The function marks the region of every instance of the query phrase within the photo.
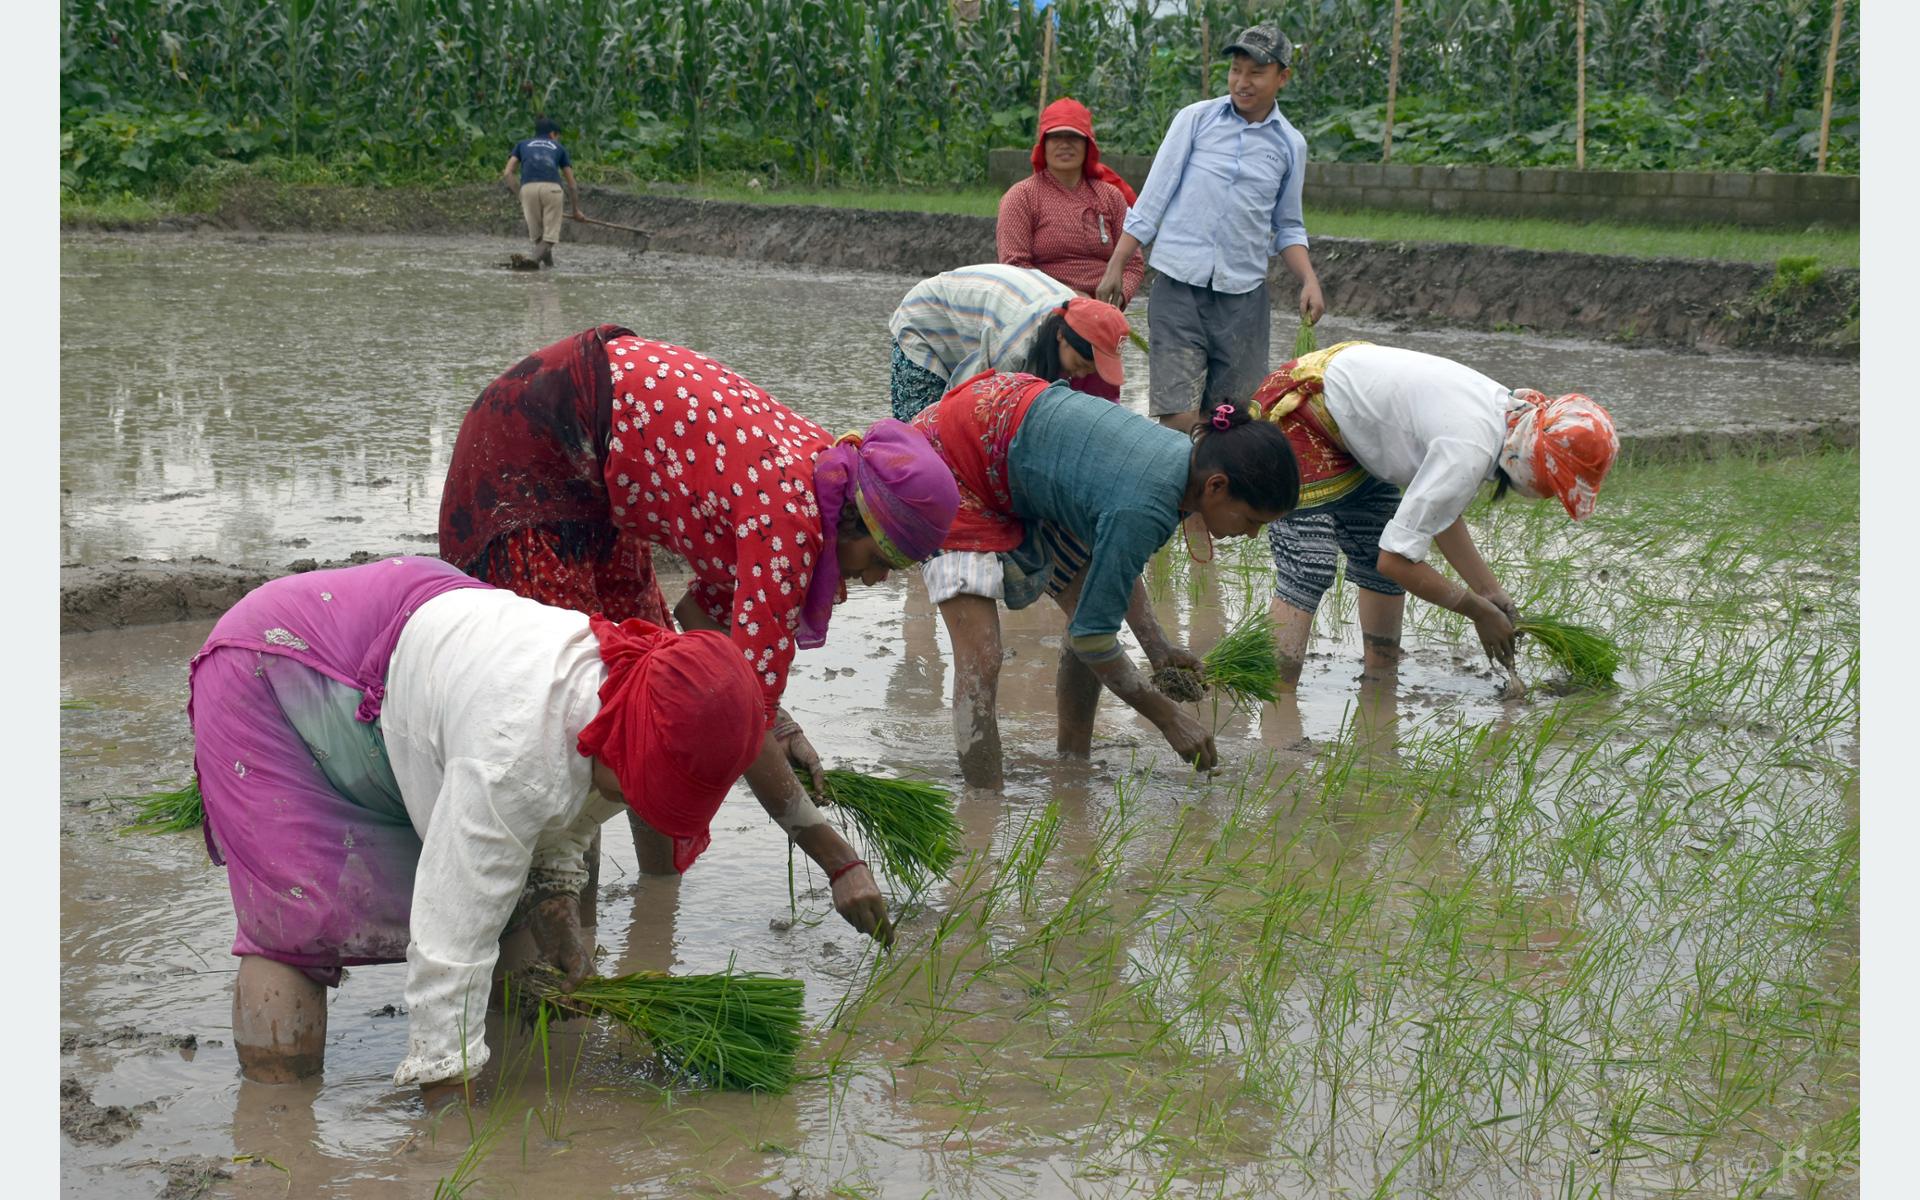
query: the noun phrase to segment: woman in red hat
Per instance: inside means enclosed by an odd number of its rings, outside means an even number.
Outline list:
[[[1122,177],[1101,162],[1089,111],[1078,101],[1064,97],[1045,108],[1031,156],[1033,174],[1008,189],[1000,203],[996,229],[997,255],[1002,263],[1040,270],[1084,296],[1092,296],[1102,277],[1135,194]],[[1123,267],[1121,308],[1125,308],[1142,281],[1146,264],[1137,250]],[[1118,391],[1093,383],[1079,389],[1118,400]]]
[[[597,826],[625,809],[669,843],[675,869],[684,871],[709,844],[709,824],[730,788],[760,753],[765,722],[762,684],[730,639],[713,631],[676,634],[638,618],[619,623],[530,600],[482,582],[437,559],[406,557],[276,579],[249,593],[219,620],[191,664],[189,712],[209,856],[227,869],[236,919],[233,1036],[243,1075],[263,1083],[290,1082],[321,1070],[329,1012],[324,988],[341,984],[344,966],[405,961],[409,1043],[393,1082],[423,1087],[431,1101],[450,1095],[488,1060],[484,1018],[502,933],[523,924],[571,989],[593,964],[578,904]]]

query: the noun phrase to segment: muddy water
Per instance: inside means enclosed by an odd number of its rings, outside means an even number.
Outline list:
[[[62,553],[64,562],[201,555],[257,565],[432,543],[445,464],[465,408],[488,381],[525,352],[597,322],[613,321],[715,354],[804,413],[834,428],[861,425],[886,412],[887,317],[912,278],[846,273],[565,245],[559,271],[521,275],[499,269],[505,246],[494,239],[95,235],[68,237],[62,244]],[[1500,333],[1420,332],[1341,320],[1336,313],[1320,330],[1321,343],[1361,336],[1460,357],[1506,383],[1601,396],[1627,431],[1649,432],[1858,415],[1858,377],[1855,365],[1690,355]],[[1147,372],[1139,351],[1127,346],[1127,402],[1144,411]],[[1275,315],[1274,353],[1292,346],[1293,319]]]

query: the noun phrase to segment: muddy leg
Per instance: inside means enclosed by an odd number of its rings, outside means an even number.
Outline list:
[[[583,886],[578,898],[579,920],[583,930],[597,926],[597,897],[599,882],[602,834],[600,829],[596,829],[585,856],[586,861],[587,881]]]
[[[553,252],[554,243],[543,241],[539,243],[539,251],[536,257],[543,264],[550,267],[554,265]]]
[[[673,850],[671,840],[648,825],[630,808],[627,814],[635,845],[638,868],[645,875],[672,875],[676,873],[673,862]]]
[[[1402,658],[1401,637],[1404,609],[1404,595],[1387,596],[1364,589],[1357,589],[1356,607],[1363,638],[1363,676],[1383,678],[1397,675],[1397,667]]]
[[[1311,636],[1313,613],[1297,608],[1283,600],[1277,598],[1272,601],[1270,613],[1274,631],[1276,652],[1281,674],[1281,686],[1287,690],[1296,690],[1304,665],[1305,650]]]
[[[1063,643],[1056,675],[1057,753],[1083,758],[1090,757],[1094,721],[1102,686],[1098,677],[1072,650],[1063,632]],[[1076,576],[1056,600],[1070,625],[1080,597],[1085,572]]]
[[[235,1046],[243,1077],[259,1083],[276,1084],[293,1082],[319,1073],[323,1065],[327,1020],[326,989],[296,968],[261,956],[242,956],[235,984],[232,1024]]]
[[[969,787],[997,791],[1004,785],[1002,748],[997,722],[997,687],[1002,661],[1002,649],[996,601],[991,598],[962,594],[941,602],[938,606],[949,633],[955,658],[953,713],[956,748],[964,780]]]

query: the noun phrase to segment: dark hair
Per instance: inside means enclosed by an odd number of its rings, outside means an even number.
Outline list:
[[[852,495],[848,494],[843,503],[835,532],[837,541],[852,541],[868,534],[869,530],[856,502]]]
[[[536,117],[534,127],[536,136],[545,137],[557,132],[559,127],[553,119],[543,114]]]
[[[1495,470],[1496,480],[1496,487],[1490,499],[1490,503],[1499,501],[1507,495],[1512,486],[1512,480],[1503,467],[1496,466]]]
[[[1059,350],[1059,337],[1063,335],[1073,349],[1089,361],[1094,360],[1094,350],[1090,343],[1066,324],[1064,305],[1049,314],[1036,331],[1031,349],[1021,370],[1049,382],[1057,381],[1064,377]]]
[[[1200,424],[1194,429],[1193,469],[1202,474],[1220,473],[1226,475],[1228,493],[1260,512],[1290,513],[1299,503],[1300,477],[1298,463],[1289,440],[1278,425],[1252,418],[1250,404],[1246,401],[1203,406]]]

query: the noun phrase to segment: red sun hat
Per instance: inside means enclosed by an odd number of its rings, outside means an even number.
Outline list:
[[[1074,298],[1064,306],[1066,325],[1093,347],[1096,372],[1106,382],[1117,387],[1123,383],[1124,371],[1119,352],[1120,344],[1131,328],[1120,310],[1102,301],[1086,298]]]
[[[578,736],[578,753],[598,758],[615,774],[627,805],[652,828],[672,839],[675,871],[684,872],[710,843],[710,822],[730,789],[759,753],[765,730],[761,689],[741,653],[725,635],[710,631],[672,632],[636,617],[616,624],[595,613],[589,620],[608,674],[600,690],[600,711]]]
[[[1092,117],[1085,105],[1069,97],[1064,97],[1049,104],[1041,115],[1038,134],[1030,154],[1032,169],[1037,173],[1046,170],[1044,143],[1047,135],[1058,132],[1072,132],[1084,138],[1088,144],[1083,172],[1088,177],[1108,183],[1118,188],[1129,207],[1136,203],[1137,196],[1133,188],[1116,172],[1101,162],[1099,147],[1093,131]]]

